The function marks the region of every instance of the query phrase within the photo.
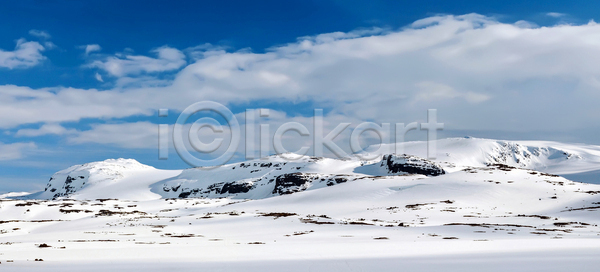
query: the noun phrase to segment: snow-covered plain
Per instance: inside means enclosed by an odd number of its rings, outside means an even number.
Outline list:
[[[161,271],[177,269],[219,271],[399,271],[597,271],[600,251],[600,185],[572,181],[560,176],[600,171],[600,147],[549,142],[514,142],[467,138],[438,140],[438,155],[435,161],[423,160],[427,151],[425,142],[410,142],[403,144],[405,155],[387,155],[375,161],[343,160],[307,157],[291,162],[277,156],[212,169],[160,170],[130,160],[118,159],[75,166],[54,174],[45,191],[27,195],[6,195],[0,203],[0,268],[4,271],[104,271],[110,269]]]

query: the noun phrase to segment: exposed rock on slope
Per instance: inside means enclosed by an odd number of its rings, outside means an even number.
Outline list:
[[[419,174],[429,176],[436,176],[441,175],[446,173],[440,166],[433,162],[415,156],[405,155],[384,155],[381,165],[387,167],[389,173],[397,174],[395,173]]]

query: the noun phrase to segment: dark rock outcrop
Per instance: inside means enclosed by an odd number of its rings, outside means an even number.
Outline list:
[[[384,155],[382,162],[382,166],[386,166],[389,173],[396,173],[419,174],[429,176],[436,176],[441,175],[446,173],[440,166],[435,163],[431,161],[414,156],[406,155]]]
[[[311,178],[303,173],[298,172],[294,173],[284,174],[276,177],[275,186],[272,192],[274,194],[281,194],[279,195],[290,194],[306,190],[308,186],[311,182]]]
[[[222,194],[230,193],[228,194],[246,193],[250,191],[250,189],[254,186],[250,183],[246,183],[228,182],[230,183],[225,183],[220,191],[221,195]]]

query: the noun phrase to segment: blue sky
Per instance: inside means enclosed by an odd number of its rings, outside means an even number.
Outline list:
[[[3,115],[0,125],[0,192],[41,189],[52,173],[74,164],[119,157],[133,158],[158,168],[182,168],[188,166],[173,153],[167,161],[157,159],[156,123],[174,123],[179,111],[196,101],[213,100],[225,104],[237,115],[247,108],[271,108],[274,116],[267,120],[275,125],[288,121],[308,122],[314,107],[323,108],[330,123],[346,121],[402,122],[425,121],[427,108],[440,108],[439,119],[447,124],[442,136],[472,136],[503,139],[535,139],[600,144],[597,106],[600,77],[595,62],[597,27],[589,21],[598,21],[599,2],[590,1],[367,1],[189,1],[174,3],[170,1],[13,1],[0,4],[0,110]],[[163,107],[172,110],[168,118],[158,119],[156,110]],[[422,139],[425,132],[413,132],[408,139]],[[298,139],[291,139],[289,144],[294,147]]]

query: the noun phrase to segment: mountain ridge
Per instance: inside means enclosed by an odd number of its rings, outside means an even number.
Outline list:
[[[600,169],[600,147],[596,146],[563,144],[555,142],[525,141],[504,141],[474,138],[452,138],[437,140],[437,159],[433,160],[422,159],[418,155],[425,155],[427,142],[408,142],[400,144],[407,154],[385,154],[377,160],[366,161],[355,158],[342,160],[330,158],[303,156],[291,162],[279,154],[260,159],[224,165],[214,169],[192,168],[180,170],[162,170],[142,164],[132,159],[112,159],[73,166],[55,173],[50,179],[43,192],[17,197],[35,199],[54,199],[62,197],[75,197],[88,198],[92,196],[102,198],[116,197],[114,193],[130,189],[132,197],[136,198],[134,191],[148,199],[153,197],[170,198],[209,197],[228,197],[256,199],[322,188],[367,177],[417,174],[415,175],[434,176],[454,172],[471,167],[483,167],[496,164],[551,173],[580,173]],[[166,177],[162,179],[141,177],[145,175]],[[132,179],[139,185],[134,189]]]

